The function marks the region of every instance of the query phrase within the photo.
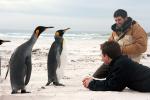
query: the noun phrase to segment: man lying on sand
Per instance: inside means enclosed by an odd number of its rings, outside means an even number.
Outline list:
[[[119,44],[116,42],[112,41],[108,41],[101,45],[102,55],[102,61],[106,64],[110,64],[109,73],[105,80],[98,80],[91,78],[93,77],[88,77],[84,78],[82,82],[83,82],[84,87],[89,89],[93,91],[121,91],[125,88],[127,87],[134,90],[142,92],[150,92],[150,68],[146,66],[140,64],[136,62],[135,62],[126,56],[121,54],[121,50]]]

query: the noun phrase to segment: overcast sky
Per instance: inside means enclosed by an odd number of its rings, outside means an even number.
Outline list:
[[[125,9],[128,13],[129,17],[130,16],[138,22],[139,22],[142,27],[147,31],[150,31],[150,0],[0,0],[0,30],[5,29],[17,29],[21,30],[28,29],[32,29],[36,26],[39,25],[54,26],[57,28],[64,28],[68,27],[72,28],[72,31],[111,31],[111,26],[114,22],[113,15],[114,11],[120,8]]]

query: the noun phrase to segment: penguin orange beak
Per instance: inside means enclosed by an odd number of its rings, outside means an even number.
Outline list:
[[[64,32],[70,29],[72,28],[67,28],[63,30],[65,31]]]
[[[55,28],[52,26],[50,27],[45,27],[46,32],[48,28]]]
[[[49,27],[42,26],[38,26],[35,30],[35,34],[37,38],[38,38],[41,33],[49,28],[55,28],[53,26]]]
[[[52,26],[50,27],[45,27],[45,31],[46,30],[49,28],[55,28]]]
[[[55,28],[52,26],[50,27],[44,27],[47,28]]]

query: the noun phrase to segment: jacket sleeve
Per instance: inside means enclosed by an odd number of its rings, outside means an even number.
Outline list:
[[[118,66],[116,70],[115,68],[115,70],[111,75],[106,78],[106,80],[92,80],[89,84],[88,88],[93,91],[122,91],[126,86],[126,80],[125,76],[126,76],[125,72],[121,67],[121,66],[116,65]]]
[[[105,85],[106,80],[100,81],[102,80],[95,80],[93,79],[89,84],[88,88],[93,91],[109,91],[108,87],[106,86],[108,85]]]
[[[123,54],[131,55],[132,54],[139,54],[144,53],[147,49],[147,35],[145,31],[144,31],[142,27],[141,28],[138,24],[134,26],[133,27],[133,31],[132,35],[133,39],[133,43],[129,45],[125,46],[122,47],[122,50]]]

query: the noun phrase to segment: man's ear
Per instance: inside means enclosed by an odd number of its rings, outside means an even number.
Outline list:
[[[106,54],[104,54],[104,57],[108,59],[106,60],[108,60],[112,59]]]
[[[103,54],[104,57],[108,56],[107,57],[109,56],[107,54]]]
[[[111,59],[107,54],[107,58],[110,64],[111,60],[112,62],[112,57]]]
[[[106,59],[110,59],[110,58],[106,53],[105,56],[106,57],[108,58]]]

